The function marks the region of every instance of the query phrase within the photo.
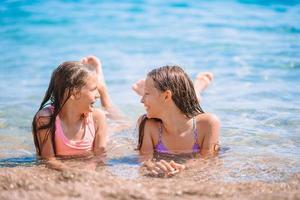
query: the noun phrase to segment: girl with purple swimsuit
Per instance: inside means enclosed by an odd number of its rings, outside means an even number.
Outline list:
[[[184,169],[185,165],[170,161],[163,160],[155,161],[152,159],[154,154],[170,154],[174,155],[191,154],[198,154],[202,156],[212,155],[219,150],[219,142],[220,120],[214,115],[209,113],[205,113],[200,106],[200,94],[208,85],[214,76],[210,73],[203,73],[198,75],[194,83],[190,79],[183,69],[177,66],[165,66],[154,69],[148,73],[145,80],[141,80],[134,84],[133,88],[142,98],[140,103],[143,103],[147,113],[139,119],[138,125],[139,129],[138,149],[143,159],[145,168],[153,175],[164,175],[169,176],[177,173]]]

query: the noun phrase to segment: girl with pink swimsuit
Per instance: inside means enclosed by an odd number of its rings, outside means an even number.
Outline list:
[[[72,62],[65,62],[58,66],[53,72],[47,91],[38,111],[34,117],[32,124],[33,136],[37,154],[41,158],[46,160],[51,167],[59,170],[65,167],[56,157],[84,157],[88,155],[102,156],[106,151],[107,135],[108,130],[107,121],[107,116],[115,119],[124,118],[112,104],[106,86],[102,72],[102,67],[99,59],[93,56],[87,56],[80,61]],[[100,98],[104,110],[93,107],[97,98]]]

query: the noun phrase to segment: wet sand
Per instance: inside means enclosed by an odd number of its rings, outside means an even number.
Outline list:
[[[276,182],[251,181],[245,182],[234,182],[228,183],[221,181],[196,178],[182,178],[187,176],[183,173],[171,178],[157,178],[142,176],[136,179],[125,179],[114,175],[104,167],[101,168],[96,171],[87,171],[77,170],[60,172],[49,169],[42,165],[37,166],[6,168],[0,168],[0,199],[41,199],[45,200],[52,199],[144,199],[239,199],[253,199],[257,200],[262,199],[300,199],[300,173],[294,174],[290,178]]]

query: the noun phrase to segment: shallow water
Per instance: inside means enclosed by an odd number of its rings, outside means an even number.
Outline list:
[[[205,111],[214,113],[219,116],[222,122],[222,131],[221,138],[222,146],[229,149],[214,160],[203,161],[200,166],[188,171],[193,176],[185,175],[184,179],[207,177],[213,179],[234,182],[253,180],[274,181],[284,179],[300,171],[300,97],[300,1],[260,1],[256,0],[226,1],[147,1],[123,1],[117,3],[113,1],[3,1],[0,6],[0,89],[0,167],[27,165],[35,165],[35,153],[30,130],[30,124],[48,84],[51,71],[61,62],[67,60],[76,60],[88,54],[95,54],[101,58],[107,83],[114,102],[134,121],[144,111],[139,99],[130,89],[131,84],[143,77],[152,67],[168,64],[180,64],[194,78],[199,71],[212,71],[215,75],[214,82],[203,95],[202,106]],[[117,176],[131,179],[140,178],[138,158],[134,149],[136,133],[133,129],[111,135],[109,145],[108,170]]]

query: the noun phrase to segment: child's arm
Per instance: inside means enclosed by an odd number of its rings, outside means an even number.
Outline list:
[[[201,156],[205,157],[209,156],[214,155],[218,152],[219,148],[219,144],[220,126],[220,121],[217,116],[214,115],[209,113],[205,113],[205,114],[198,115],[197,120],[197,127],[202,127],[197,130],[199,130],[199,134],[198,143],[202,145],[201,146],[200,152]]]
[[[95,156],[102,155],[106,153],[107,137],[108,128],[107,124],[107,120],[105,115],[104,112],[99,109],[95,109],[93,112],[93,118],[95,126],[95,136],[93,150]]]
[[[94,157],[93,157],[89,160],[86,163],[86,168],[92,169],[96,169],[97,165],[99,164],[103,164],[104,160],[104,158],[106,155],[107,135],[108,129],[106,116],[105,116],[104,112],[99,109],[95,109],[93,112],[93,118],[95,129],[95,136],[93,146],[93,151]]]
[[[40,149],[40,157],[46,162],[46,166],[50,168],[51,169],[62,171],[64,170],[68,170],[69,168],[60,161],[55,158],[55,155],[51,138],[51,134],[49,129],[41,129],[39,130],[40,127],[48,123],[49,123],[51,113],[50,113],[49,109],[44,109],[40,111],[39,111],[37,115],[36,114],[37,130],[37,137]]]
[[[55,155],[53,148],[53,144],[52,143],[50,129],[41,129],[39,128],[49,123],[51,114],[49,110],[47,109],[43,109],[37,113],[36,118],[37,130],[38,130],[36,134],[37,134],[38,144],[40,148],[40,154],[41,158],[46,159],[48,159],[56,156]]]
[[[142,129],[141,128],[140,126],[144,126],[143,131],[143,133],[139,133],[139,137],[141,138],[141,142],[140,146],[139,153],[141,157],[142,161],[149,160],[149,159],[151,160],[153,156],[154,150],[154,142],[151,136],[151,130],[153,127],[154,126],[155,128],[155,123],[154,121],[150,119],[146,119],[144,115],[142,115],[138,120],[138,126],[137,124],[138,129]],[[147,121],[144,121],[145,120]]]

